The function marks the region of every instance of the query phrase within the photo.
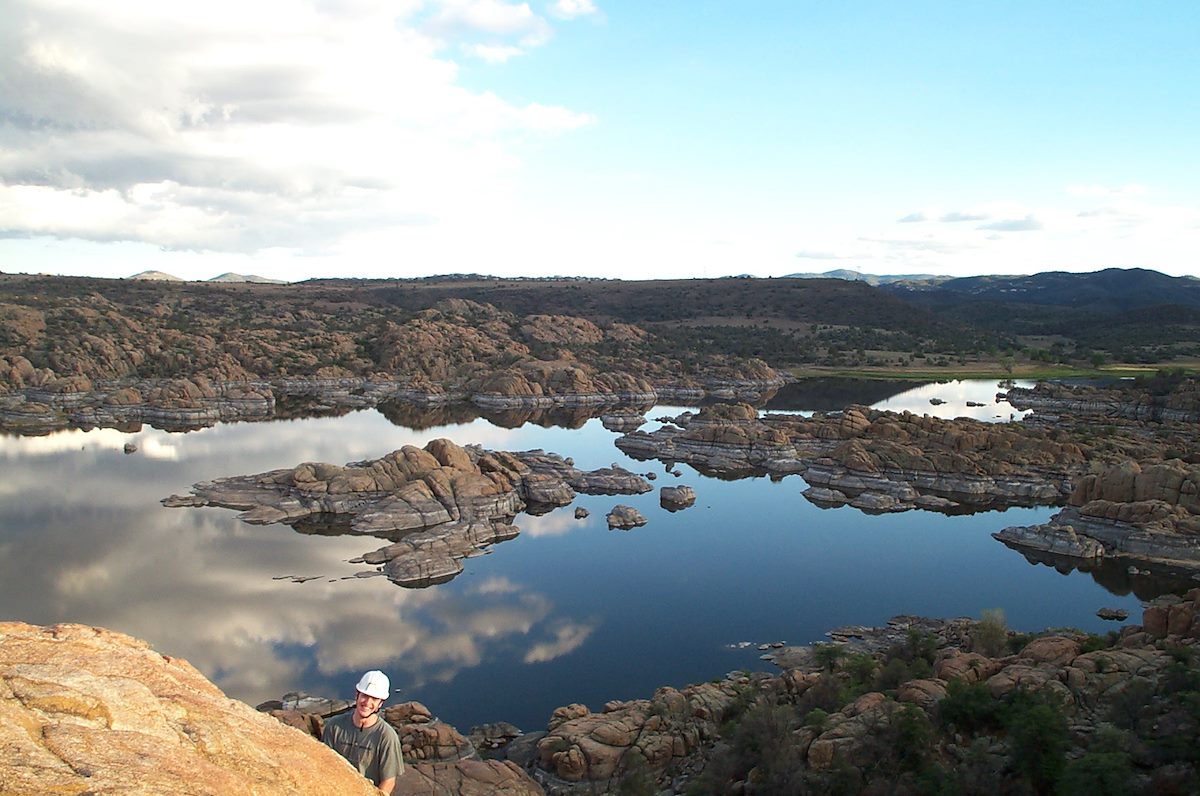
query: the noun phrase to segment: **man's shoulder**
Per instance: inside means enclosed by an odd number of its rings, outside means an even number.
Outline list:
[[[399,735],[395,727],[380,716],[378,723],[382,726],[380,732],[384,735],[393,738],[398,742],[399,740]]]
[[[325,728],[344,730],[348,728],[352,717],[352,712],[346,712],[340,713],[325,719],[324,724]]]

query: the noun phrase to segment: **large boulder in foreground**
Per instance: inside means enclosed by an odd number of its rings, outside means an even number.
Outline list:
[[[86,793],[231,795],[246,794],[370,794],[378,792],[335,752],[298,730],[225,695],[185,661],[161,655],[139,640],[108,630],[72,624],[40,627],[14,622],[0,622],[0,794],[81,794]]]

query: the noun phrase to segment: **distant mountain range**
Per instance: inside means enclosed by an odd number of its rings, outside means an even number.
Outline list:
[[[202,281],[218,283],[245,283],[288,284],[283,280],[271,279],[255,275],[244,275],[229,272]],[[181,282],[186,280],[164,272],[153,270],[148,270],[133,275],[128,279],[139,280]]]
[[[873,286],[877,286],[901,282],[917,282],[935,284],[947,281],[952,277],[923,274],[893,275],[884,275],[866,274],[846,269],[836,269],[821,273],[795,273],[784,275],[784,278],[811,279],[838,279],[852,281],[860,281]]]

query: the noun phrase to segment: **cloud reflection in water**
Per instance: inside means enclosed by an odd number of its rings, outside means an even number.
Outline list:
[[[430,681],[450,681],[464,668],[478,666],[506,646],[563,646],[562,628],[581,626],[571,618],[559,615],[549,598],[508,577],[457,588],[399,589],[382,578],[353,578],[363,567],[346,562],[372,548],[373,540],[354,536],[299,535],[287,526],[249,526],[236,519],[236,512],[219,509],[165,509],[158,501],[207,478],[288,467],[305,460],[350,461],[446,435],[499,447],[519,433],[477,421],[465,429],[435,428],[416,433],[391,425],[373,411],[328,420],[220,426],[179,435],[147,428],[133,435],[112,430],[58,432],[49,436],[0,439],[0,457],[9,462],[0,514],[0,606],[5,617],[42,625],[65,621],[103,625],[146,640],[163,653],[186,658],[230,694],[254,704],[298,687],[327,691],[356,669],[386,667],[410,690]],[[556,518],[527,518],[534,528],[558,524]],[[127,456],[122,448],[133,439],[140,450]],[[297,583],[291,577],[316,578]]]

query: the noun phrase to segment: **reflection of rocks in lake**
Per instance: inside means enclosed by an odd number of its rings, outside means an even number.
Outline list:
[[[342,406],[316,395],[305,394],[295,395],[284,393],[276,394],[275,411],[271,419],[300,419],[320,417],[338,417],[346,415],[351,411],[350,407]]]
[[[624,412],[607,412],[601,415],[601,422],[605,429],[612,431],[630,431],[638,428],[646,423],[647,419],[644,413],[639,411],[628,411]]]
[[[594,416],[595,408],[590,406],[556,407],[523,406],[506,408],[476,407],[475,410],[492,424],[502,428],[515,429],[527,424],[535,425],[546,428],[558,427],[570,429],[580,428]]]
[[[16,393],[0,396],[0,426],[21,433],[41,433],[64,428],[116,428],[137,431],[142,423],[167,430],[183,431],[212,426],[219,422],[270,419],[275,411],[275,395],[267,382],[220,382],[198,375],[190,378],[133,381],[120,384],[94,382],[81,376],[54,379]]]
[[[385,399],[376,406],[377,411],[394,425],[418,431],[438,426],[466,424],[479,417],[479,411],[469,403],[418,404],[408,401],[393,399]]]
[[[1116,557],[1085,559],[1012,544],[1006,541],[1009,546],[1016,550],[1032,565],[1049,566],[1065,576],[1075,571],[1086,573],[1098,584],[1111,594],[1121,596],[1133,593],[1139,600],[1148,601],[1165,594],[1182,593],[1196,586],[1194,573],[1182,568],[1165,565],[1141,563],[1141,567],[1128,566],[1128,560]]]
[[[519,533],[510,520],[523,510],[569,505],[578,491],[590,494],[631,494],[649,491],[652,487],[641,477],[617,467],[588,472],[580,471],[558,455],[535,451],[515,453],[486,451],[477,447],[463,448],[448,440],[438,438],[421,449],[409,445],[379,459],[341,466],[309,462],[292,468],[195,484],[191,496],[172,496],[162,502],[173,507],[212,505],[242,510],[241,519],[254,524],[288,523],[307,533],[347,533],[376,535],[394,539],[393,543],[353,561],[382,566],[383,573],[400,585],[418,587],[446,581],[462,571],[461,561]]]
[[[1057,440],[1050,431],[1013,425],[1000,426],[962,418],[953,420],[853,407],[837,413],[806,418],[793,415],[770,415],[760,418],[753,407],[743,404],[706,406],[694,417],[675,419],[680,428],[666,425],[652,432],[635,431],[618,439],[616,445],[633,458],[686,462],[703,473],[731,477],[766,473],[776,478],[799,473],[815,490],[811,494],[818,505],[854,505],[871,512],[898,511],[916,508],[953,512],[1012,505],[1054,504],[1064,500],[1072,475],[1084,472],[1087,457],[1077,443]]]

